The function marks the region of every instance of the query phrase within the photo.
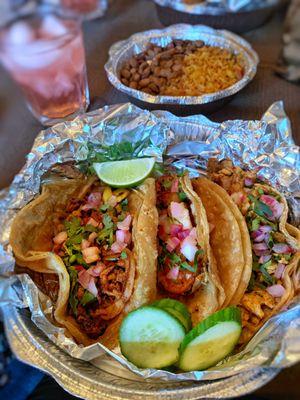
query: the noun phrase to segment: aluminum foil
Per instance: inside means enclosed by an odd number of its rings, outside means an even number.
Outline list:
[[[156,157],[160,161],[188,169],[192,176],[205,172],[206,161],[213,156],[220,158],[229,157],[237,164],[244,167],[259,168],[261,177],[267,180],[296,201],[300,193],[300,181],[299,177],[300,163],[299,147],[295,146],[292,139],[290,122],[285,113],[281,101],[271,106],[260,121],[227,121],[221,124],[214,123],[203,116],[179,118],[167,112],[149,113],[130,104],[108,106],[77,118],[73,121],[61,123],[41,132],[36,139],[25,166],[15,178],[9,189],[0,192],[0,306],[30,307],[32,322],[57,346],[73,357],[86,361],[90,361],[93,365],[118,376],[130,379],[134,376],[145,378],[180,382],[192,380],[203,381],[225,378],[260,367],[281,368],[289,366],[300,360],[300,299],[296,298],[284,311],[270,319],[249,343],[243,351],[222,361],[216,366],[206,371],[175,374],[169,371],[137,368],[122,357],[118,348],[111,352],[99,343],[85,348],[77,344],[65,335],[64,329],[54,325],[52,318],[53,306],[49,298],[40,292],[27,274],[21,274],[17,276],[13,274],[14,261],[8,241],[11,222],[15,214],[29,201],[39,194],[40,186],[50,169],[69,176],[75,171],[70,162],[85,160],[87,153],[87,145],[91,144],[99,151],[103,151],[103,147],[126,140],[133,144],[134,156],[149,155]],[[31,341],[35,343],[34,334]]]
[[[228,97],[240,91],[253,79],[256,74],[259,58],[248,42],[243,39],[239,36],[227,31],[221,31],[202,25],[193,26],[186,24],[178,24],[159,30],[152,30],[139,33],[133,35],[126,40],[115,43],[110,49],[109,54],[109,59],[105,66],[106,73],[111,84],[117,89],[141,101],[159,105],[160,104],[197,105],[209,103]],[[207,45],[217,46],[228,49],[235,54],[239,54],[243,56],[245,67],[245,73],[242,79],[227,89],[215,93],[198,96],[155,96],[130,88],[122,83],[119,78],[119,74],[122,64],[136,54],[145,50],[150,42],[163,47],[167,46],[173,39],[196,40],[203,40]]]
[[[183,0],[154,0],[155,3],[161,6],[170,8],[187,13],[199,15],[221,15],[225,13],[232,12],[230,13],[248,11],[263,8],[275,6],[279,4],[283,0],[204,0],[198,4],[188,4]]]

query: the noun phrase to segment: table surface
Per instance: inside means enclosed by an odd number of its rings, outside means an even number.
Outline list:
[[[219,122],[230,119],[259,119],[272,103],[278,100],[284,100],[285,109],[292,122],[293,133],[296,143],[300,145],[300,92],[299,87],[280,78],[273,71],[280,53],[284,12],[282,11],[276,15],[263,27],[255,31],[243,35],[253,46],[259,55],[261,60],[256,77],[253,82],[222,109],[208,116],[213,120]],[[157,18],[154,5],[150,0],[115,0],[109,12],[104,18],[90,22],[85,23],[84,30],[89,84],[91,99],[91,110],[106,104],[114,104],[128,101],[127,97],[116,92],[109,84],[103,66],[107,60],[109,47],[115,42],[126,38],[133,33],[154,28],[160,28],[161,25]],[[21,94],[18,88],[11,80],[4,70],[0,70],[0,189],[8,185],[16,174],[24,164],[26,155],[30,150],[34,139],[42,127],[31,115],[25,105]],[[274,381],[258,391],[256,395],[272,399],[286,398],[293,399],[299,398],[299,385],[297,381],[300,377],[300,366],[296,366],[281,373]]]

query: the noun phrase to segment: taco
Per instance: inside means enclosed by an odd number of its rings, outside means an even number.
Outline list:
[[[234,167],[230,159],[219,162],[212,160],[208,164],[209,177],[215,182],[226,190],[243,214],[247,225],[251,242],[253,262],[250,282],[239,304],[242,314],[243,332],[240,340],[240,344],[245,344],[271,316],[278,312],[289,303],[299,289],[299,266],[300,252],[299,229],[287,224],[288,206],[285,197],[275,189],[268,185],[259,181],[254,172],[244,171],[238,167]]]
[[[156,181],[157,208],[159,217],[158,234],[158,280],[159,296],[175,298],[185,303],[190,310],[193,324],[197,323],[220,308],[224,301],[224,291],[220,281],[214,257],[209,244],[209,227],[205,210],[200,199],[194,191],[188,175],[180,176],[172,174],[160,176]]]
[[[244,217],[234,202],[224,189],[206,178],[197,178],[192,181],[194,190],[199,196],[205,208],[210,228],[210,244],[215,257],[220,278],[225,294],[225,299],[222,307],[238,304],[246,289],[251,278],[252,266],[252,257],[251,244],[247,227]]]
[[[124,314],[144,304],[156,299],[156,250],[157,214],[155,203],[155,181],[149,177],[141,186],[135,189],[113,189],[94,178],[57,180],[43,186],[41,195],[26,206],[18,213],[13,222],[10,237],[10,242],[18,265],[34,272],[58,277],[57,294],[46,293],[56,298],[54,318],[59,325],[64,326],[77,342],[86,345],[99,341],[111,349],[118,343],[118,329]],[[45,288],[50,288],[46,283]]]

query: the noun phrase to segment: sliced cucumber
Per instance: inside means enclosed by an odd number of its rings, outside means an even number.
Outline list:
[[[204,370],[216,364],[232,352],[239,339],[242,330],[240,312],[237,307],[230,307],[221,310],[210,316],[193,328],[185,337],[180,347],[180,358],[177,366],[183,371]]]
[[[184,327],[187,333],[191,328],[192,326],[190,313],[189,312],[186,306],[182,303],[176,300],[175,300],[167,298],[166,299],[162,299],[154,302],[150,305],[157,307],[166,311],[174,317],[179,320]]]
[[[119,334],[120,346],[122,354],[130,361],[137,366],[143,368],[163,368],[171,365],[178,361],[179,355],[179,347],[185,335],[185,331],[180,322],[165,311],[156,307],[149,306],[140,308],[128,314],[124,319],[121,325]]]

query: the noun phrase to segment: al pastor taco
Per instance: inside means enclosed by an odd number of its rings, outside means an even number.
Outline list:
[[[146,179],[142,185],[135,189],[113,189],[94,178],[89,179],[74,179],[54,181],[43,186],[42,194],[21,210],[13,221],[10,238],[10,242],[18,265],[25,267],[34,272],[58,277],[57,293],[47,293],[56,298],[54,318],[57,323],[65,327],[78,343],[86,345],[99,341],[112,349],[118,342],[118,329],[124,314],[156,298],[156,261],[157,251],[156,247],[157,213],[155,205],[155,181],[151,178]]]
[[[193,324],[197,323],[220,308],[224,301],[224,292],[218,274],[214,257],[209,244],[209,226],[207,220],[206,213],[201,201],[193,189],[188,175],[180,176],[173,174],[161,176],[156,182],[157,208],[159,217],[158,238],[158,285],[161,297],[173,297],[185,303],[190,310]]]
[[[253,172],[244,171],[240,168],[233,166],[231,161],[225,160],[219,163],[213,159],[209,164],[209,175],[212,180],[225,189],[239,208],[244,216],[251,241],[252,253],[253,258],[251,279],[247,288],[239,303],[242,314],[243,332],[240,340],[241,344],[246,343],[269,318],[281,310],[294,296],[299,289],[299,267],[300,251],[299,230],[287,224],[288,206],[285,197],[275,189],[264,183],[259,182]]]

